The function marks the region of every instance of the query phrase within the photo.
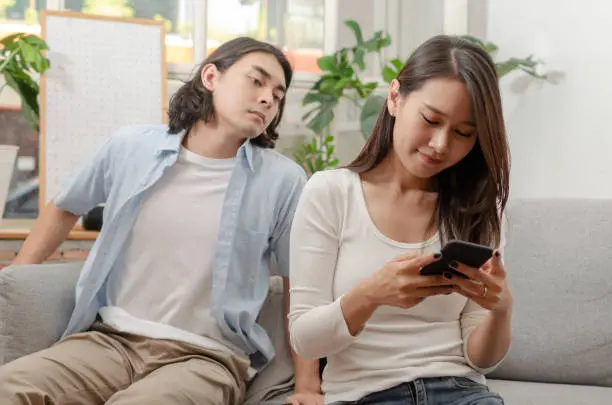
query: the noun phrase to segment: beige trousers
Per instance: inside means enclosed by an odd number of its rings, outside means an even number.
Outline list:
[[[249,365],[247,360],[215,351],[206,351],[190,345],[166,340],[156,340],[118,332],[97,321],[90,331],[69,336],[48,349],[20,358],[0,367],[0,404],[5,405],[152,405],[156,404],[171,405],[214,405],[239,404],[244,400],[245,382]]]

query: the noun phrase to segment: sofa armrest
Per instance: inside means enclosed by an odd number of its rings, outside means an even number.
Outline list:
[[[75,286],[83,263],[78,262],[9,266],[0,271],[0,366],[20,357],[48,347],[58,340],[62,334],[73,311]]]

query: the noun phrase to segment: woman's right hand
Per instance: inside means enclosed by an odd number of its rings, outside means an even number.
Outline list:
[[[409,254],[396,257],[390,261],[381,269],[368,279],[364,280],[361,290],[374,307],[385,305],[407,309],[415,306],[430,296],[452,293],[454,284],[452,278],[452,273],[441,275],[420,275],[420,268],[441,258],[441,253],[432,253],[419,256]]]

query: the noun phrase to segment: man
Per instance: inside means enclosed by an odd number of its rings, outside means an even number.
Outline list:
[[[14,264],[40,263],[56,249],[78,219],[96,205],[105,203],[103,228],[83,268],[76,289],[76,305],[62,340],[50,348],[14,361],[0,368],[0,397],[4,404],[60,405],[65,404],[239,404],[244,399],[245,383],[275,355],[268,336],[255,321],[267,293],[270,257],[274,253],[279,275],[288,276],[289,232],[295,207],[306,178],[297,164],[272,150],[293,71],[278,48],[249,38],[239,38],[223,44],[203,62],[196,76],[173,95],[169,108],[169,125],[137,126],[120,129],[50,203],[40,215]],[[316,363],[294,357],[297,393],[289,400],[296,404],[322,404]]]

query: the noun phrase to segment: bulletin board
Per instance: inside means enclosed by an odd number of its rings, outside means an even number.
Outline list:
[[[49,46],[48,56],[52,64],[40,80],[40,108],[39,205],[41,209],[58,193],[63,183],[98,151],[105,140],[120,127],[130,125],[167,123],[167,93],[164,21],[98,16],[73,12],[41,10],[41,36]]]

